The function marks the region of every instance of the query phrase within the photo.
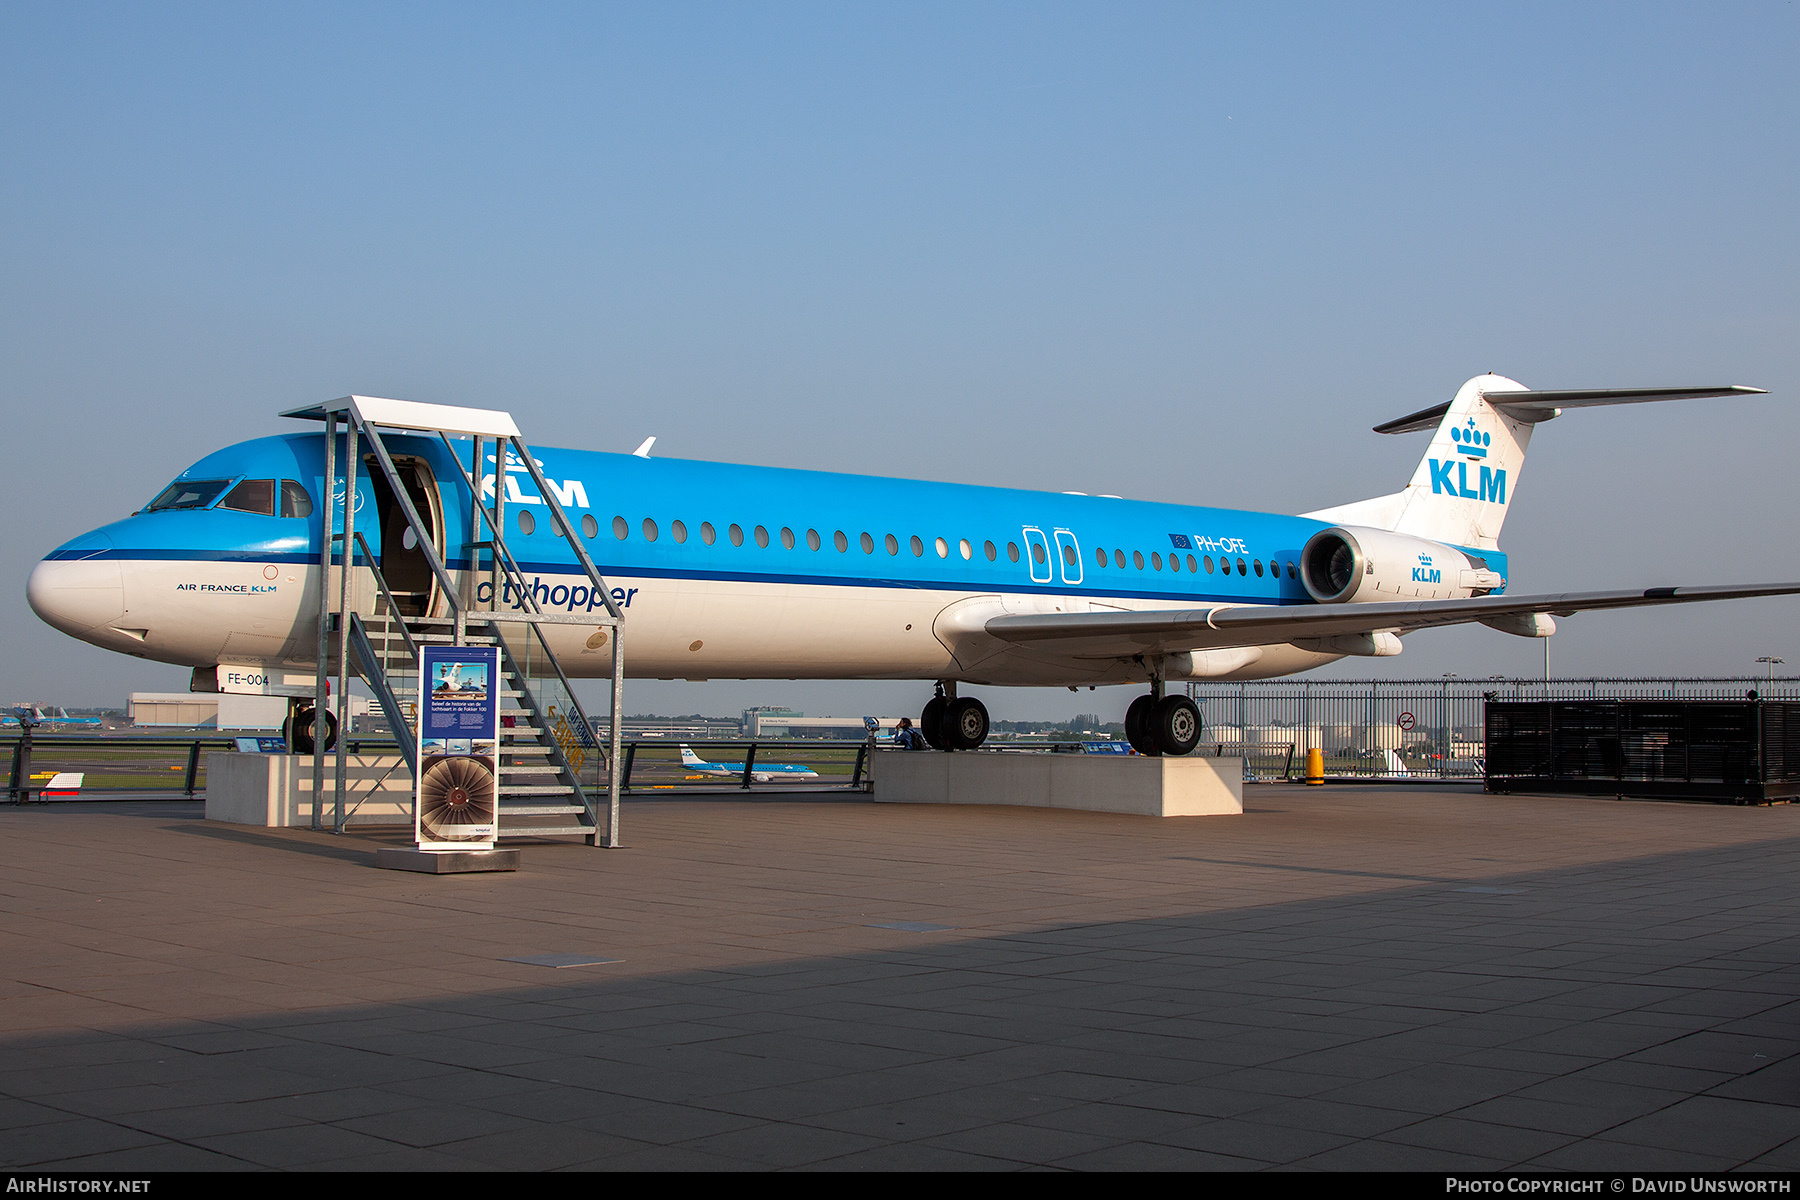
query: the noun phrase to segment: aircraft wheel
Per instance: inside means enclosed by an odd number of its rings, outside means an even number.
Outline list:
[[[297,709],[283,725],[283,734],[293,754],[310,754],[315,752],[314,731],[314,710],[311,706]],[[335,748],[337,737],[337,723],[334,715],[328,711],[324,714],[325,735],[324,748],[329,751]]]
[[[946,706],[943,721],[943,738],[949,747],[956,750],[973,750],[984,742],[989,730],[989,715],[983,704],[977,699],[970,697],[960,697]]]
[[[1128,708],[1125,719],[1125,729],[1128,742],[1134,750],[1143,755],[1156,756],[1162,753],[1151,731],[1151,716],[1156,704],[1155,698],[1147,694],[1134,699]]]
[[[932,749],[941,750],[948,749],[943,740],[944,716],[948,704],[943,697],[937,696],[928,702],[923,709],[919,727],[922,736]]]
[[[1161,753],[1176,756],[1188,754],[1197,746],[1202,733],[1202,721],[1196,705],[1185,696],[1169,695],[1155,705],[1149,717],[1150,732]]]

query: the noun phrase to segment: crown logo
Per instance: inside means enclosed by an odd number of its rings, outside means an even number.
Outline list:
[[[1472,417],[1467,420],[1466,428],[1461,429],[1452,427],[1450,434],[1452,441],[1457,444],[1457,451],[1471,458],[1486,458],[1487,447],[1491,442],[1491,434],[1478,432]]]

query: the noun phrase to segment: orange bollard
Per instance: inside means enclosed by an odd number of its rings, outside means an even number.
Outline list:
[[[1309,786],[1322,786],[1324,782],[1324,763],[1322,749],[1315,747],[1307,750],[1307,761],[1305,783]]]

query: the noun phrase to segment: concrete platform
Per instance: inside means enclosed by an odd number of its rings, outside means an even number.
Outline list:
[[[885,751],[876,753],[873,798],[878,802],[995,805],[1053,808],[1164,817],[1242,814],[1242,759],[988,752],[957,753]]]
[[[440,875],[519,870],[521,852],[517,849],[499,849],[468,851],[430,851],[407,847],[387,847],[376,850],[374,858],[377,868]]]
[[[205,812],[208,820],[265,827],[310,827],[312,822],[312,755],[262,754],[225,751],[206,754]],[[346,774],[350,804],[363,800],[354,817],[357,823],[412,826],[412,778],[399,755],[347,755]],[[326,825],[332,822],[330,789],[335,776],[335,755],[326,755]]]
[[[1195,823],[1073,811],[823,801],[661,799],[626,804],[624,852],[550,843],[526,849],[526,871],[434,878],[374,869],[371,851],[406,843],[403,831],[344,836],[206,822],[198,802],[0,807],[0,1164],[33,1170],[320,1169],[1264,1169],[1794,1171],[1800,1159],[1800,810],[1487,795],[1472,788],[1249,786],[1241,819]],[[505,960],[571,957],[622,960],[567,968]]]

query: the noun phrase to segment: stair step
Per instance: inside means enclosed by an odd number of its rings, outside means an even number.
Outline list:
[[[585,817],[587,811],[582,805],[560,804],[528,804],[510,805],[502,804],[499,810],[501,817],[564,815],[568,816]],[[503,830],[507,824],[503,819]]]
[[[502,799],[509,796],[533,796],[574,795],[574,788],[564,785],[502,785],[497,790]]]
[[[553,765],[503,765],[499,768],[502,775],[544,775],[557,776],[561,774],[561,768]]]

